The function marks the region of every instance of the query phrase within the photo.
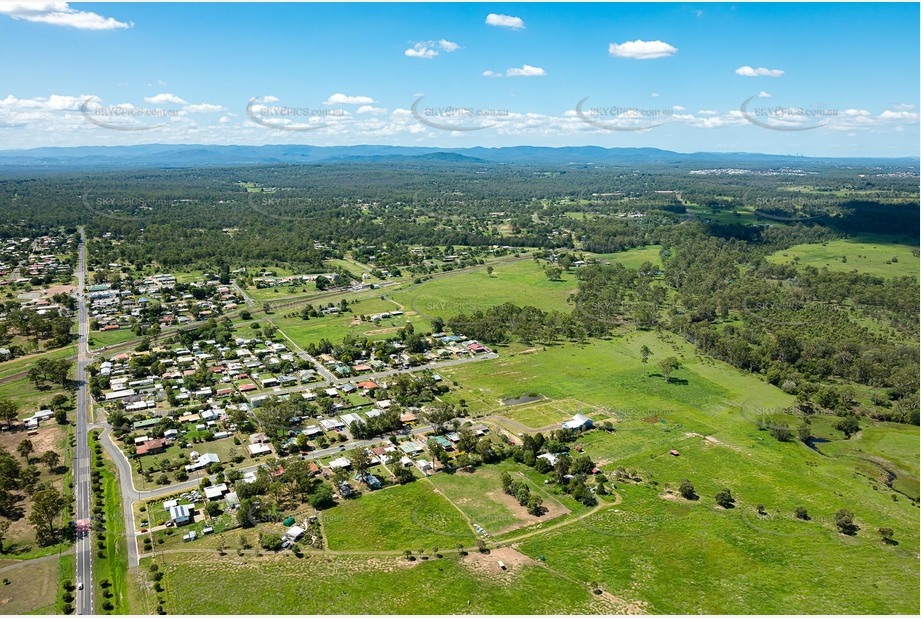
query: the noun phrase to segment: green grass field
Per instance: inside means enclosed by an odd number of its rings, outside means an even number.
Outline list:
[[[330,550],[407,550],[430,549],[434,546],[447,548],[459,543],[469,546],[473,545],[474,535],[464,518],[450,503],[433,491],[432,486],[423,482],[417,481],[408,485],[394,487],[374,492],[366,493],[358,499],[340,501],[339,506],[325,513],[322,519]]]
[[[554,498],[544,494],[542,488],[532,482],[528,483],[532,491],[542,495],[547,513],[539,517],[528,515],[526,509],[520,506],[510,497],[505,495],[502,489],[500,474],[506,470],[517,480],[527,480],[517,473],[527,469],[511,462],[504,462],[499,465],[485,466],[472,472],[459,472],[452,474],[437,474],[431,477],[431,481],[439,491],[468,517],[474,523],[479,525],[491,534],[501,534],[536,522],[547,523],[570,511]]]
[[[0,386],[0,399],[8,399],[19,405],[19,418],[30,416],[35,412],[48,404],[56,394],[69,394],[66,390],[56,385],[48,385],[48,389],[42,390],[36,389],[24,374],[39,358],[58,359],[67,358],[75,353],[75,346],[69,346],[49,352],[22,357],[0,364],[0,380],[7,379]]]
[[[129,328],[121,328],[123,329],[101,332],[103,331],[91,331],[89,338],[91,347],[95,349],[100,347],[112,345],[129,341],[133,339],[138,338],[134,331]]]
[[[821,244],[810,244],[798,245],[768,256],[768,261],[776,263],[793,263],[794,258],[799,258],[798,265],[803,266],[809,265],[820,269],[824,267],[836,272],[850,272],[854,270],[863,273],[884,277],[907,276],[919,276],[919,259],[916,254],[918,247],[900,243],[897,238],[880,235],[864,235],[858,237],[841,240],[836,240]],[[887,263],[893,259],[897,257],[897,262]],[[846,257],[846,262],[841,259]]]
[[[531,305],[544,310],[568,311],[567,297],[576,289],[575,274],[564,273],[561,281],[550,281],[544,273],[542,267],[531,260],[522,260],[516,262],[496,264],[491,277],[483,267],[448,276],[432,279],[421,284],[392,294],[393,299],[424,316],[449,318],[462,313],[467,313],[507,302],[523,305]]]
[[[563,578],[539,565],[522,566],[499,576],[474,563],[475,557],[459,558],[452,550],[443,558],[412,562],[396,557],[341,556],[295,558],[290,554],[257,558],[229,555],[223,558],[213,554],[168,554],[157,560],[164,572],[166,608],[169,613],[229,614],[249,611],[270,614],[514,614],[611,613],[611,607],[592,595],[587,588]]]
[[[604,254],[589,254],[597,259],[610,261],[612,264],[616,263],[620,263],[629,268],[637,268],[643,263],[647,261],[655,265],[661,265],[660,252],[662,248],[661,245],[651,245],[646,247],[636,248],[621,252]]]

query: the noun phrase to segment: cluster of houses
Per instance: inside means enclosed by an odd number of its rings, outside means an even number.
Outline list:
[[[27,283],[34,278],[51,276],[57,278],[71,275],[73,267],[61,261],[61,255],[66,252],[66,245],[72,238],[62,235],[49,236],[12,238],[0,242],[0,287],[14,283]]]
[[[103,400],[121,405],[125,411],[134,413],[161,407],[163,402],[170,407],[217,402],[239,395],[254,394],[276,388],[310,383],[319,379],[314,369],[300,369],[304,364],[284,343],[239,337],[223,346],[215,340],[195,341],[191,347],[154,348],[151,352],[158,355],[158,373],[135,378],[131,365],[132,358],[149,352],[136,352],[115,354],[99,364],[99,374],[109,377],[109,388],[102,393]],[[200,380],[203,372],[208,378],[204,381]]]
[[[231,286],[221,284],[218,280],[207,279],[189,284],[190,289],[183,292],[175,291],[176,279],[172,274],[158,274],[141,278],[126,285],[122,283],[116,286],[109,283],[99,283],[87,286],[87,297],[90,307],[90,317],[99,331],[115,330],[155,321],[162,327],[185,324],[199,320],[218,316],[238,308],[243,300]],[[157,315],[145,320],[145,310],[154,302],[161,307]],[[209,291],[206,299],[192,293],[191,288],[201,288]]]

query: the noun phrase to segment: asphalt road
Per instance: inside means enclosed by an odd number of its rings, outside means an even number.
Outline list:
[[[87,305],[84,293],[86,274],[86,259],[85,234],[82,226],[79,231],[81,235],[77,272],[78,284],[78,331],[76,411],[76,443],[73,466],[76,507],[76,520],[89,519],[91,515],[91,505],[90,450],[88,444],[88,391],[86,367],[89,362],[88,349],[88,320]],[[82,538],[78,538],[75,545],[76,561],[76,580],[78,587],[76,594],[76,608],[78,614],[93,614],[92,555],[92,539],[88,533]],[[83,590],[79,589],[81,583]]]

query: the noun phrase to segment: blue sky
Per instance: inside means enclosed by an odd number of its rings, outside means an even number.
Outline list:
[[[917,156],[919,152],[919,6],[915,4],[361,4],[142,4],[58,3],[0,4],[0,142],[0,148],[149,143],[267,144],[272,143],[461,146],[552,145],[649,146],[681,151],[739,151],[832,156]]]

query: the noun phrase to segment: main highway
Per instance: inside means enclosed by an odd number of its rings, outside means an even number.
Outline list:
[[[73,472],[76,507],[75,520],[89,520],[91,513],[91,490],[90,459],[91,455],[88,443],[89,415],[86,367],[89,363],[88,340],[89,321],[85,294],[86,272],[86,257],[85,232],[82,226],[79,230],[80,238],[77,274],[78,339],[76,383],[76,444],[74,452]],[[77,538],[75,547],[76,557],[76,580],[78,588],[76,592],[76,609],[78,614],[93,614],[92,549],[91,534],[87,531],[77,533],[83,536]]]

